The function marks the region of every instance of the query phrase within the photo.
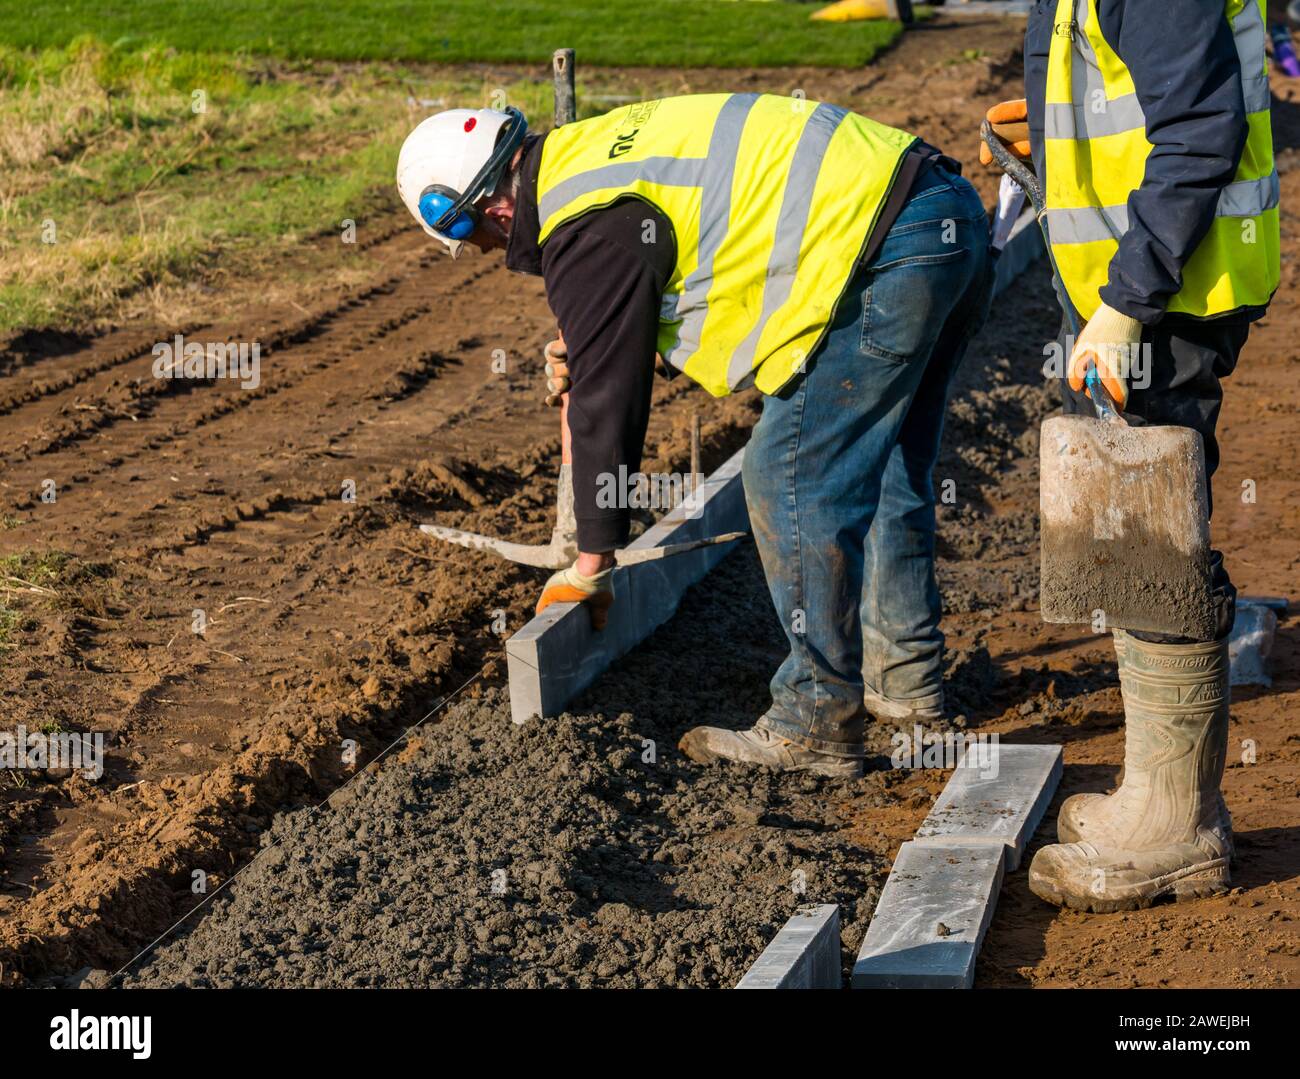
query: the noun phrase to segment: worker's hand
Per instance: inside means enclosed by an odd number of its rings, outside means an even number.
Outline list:
[[[1026,99],[1022,98],[999,103],[988,110],[986,116],[996,134],[1015,157],[1028,162],[1031,158]],[[981,138],[979,149],[979,162],[985,166],[993,164],[993,159],[988,147]]]
[[[545,401],[548,406],[557,407],[561,404],[561,396],[570,390],[569,369],[567,363],[567,349],[562,336],[546,344],[544,351],[548,393]]]
[[[589,575],[579,571],[579,560],[566,569],[558,571],[547,581],[536,608],[536,613],[541,614],[551,603],[564,602],[581,602],[587,607],[593,629],[602,630],[606,625],[609,609],[615,599],[612,584],[613,562],[611,557],[608,567]]]
[[[1142,323],[1102,304],[1080,333],[1070,357],[1068,368],[1069,385],[1076,392],[1084,388],[1088,362],[1094,362],[1104,387],[1122,411],[1128,401],[1128,381],[1137,343],[1141,340]]]

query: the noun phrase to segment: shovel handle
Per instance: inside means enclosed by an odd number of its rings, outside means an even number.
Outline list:
[[[1089,392],[1098,419],[1111,424],[1126,425],[1117,405],[1110,396],[1101,379],[1095,363],[1090,358],[1085,376],[1085,385]]]
[[[995,132],[991,123],[986,118],[981,125],[981,135],[993,158],[1000,168],[1025,191],[1033,206],[1041,228],[1043,223],[1045,200],[1043,189],[1036,174],[1022,161],[1010,152]],[[1090,361],[1084,378],[1098,418],[1110,424],[1127,425],[1120,411],[1104,386],[1094,363]],[[1077,339],[1079,327],[1067,294],[1062,286],[1063,308],[1072,333]],[[1055,277],[1059,278],[1048,236],[1043,228],[1043,239]]]
[[[981,124],[981,135],[993,159],[1004,172],[1008,175],[1025,191],[1033,206],[1036,214],[1041,218],[1044,208],[1045,200],[1042,186],[1033,170],[1008,150],[1004,142],[997,136],[990,121],[986,119]]]
[[[1036,174],[1022,161],[1011,153],[994,131],[991,122],[986,119],[981,124],[981,135],[994,160],[1005,173],[1024,189],[1034,209],[1066,322],[1072,336],[1077,339],[1080,332],[1079,322],[1058,270],[1045,223],[1045,198],[1043,188]],[[1093,395],[1094,405],[1100,418],[1107,419],[1107,410],[1114,419],[1108,422],[1124,422],[1101,384],[1094,365],[1090,364],[1086,379],[1090,388],[1095,384],[1097,388]]]

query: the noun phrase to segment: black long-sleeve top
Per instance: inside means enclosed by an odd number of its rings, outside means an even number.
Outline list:
[[[579,549],[597,554],[621,547],[629,537],[630,513],[624,505],[601,506],[597,496],[601,474],[631,476],[639,470],[649,416],[660,307],[677,258],[672,226],[664,214],[644,200],[630,198],[586,214],[557,228],[540,248],[536,186],[543,136],[526,145],[507,255],[507,266],[514,271],[541,275],[569,354],[570,381],[568,420],[573,442],[573,476]]]

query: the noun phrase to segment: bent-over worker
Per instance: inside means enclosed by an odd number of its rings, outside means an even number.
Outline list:
[[[728,760],[838,776],[861,774],[865,715],[932,718],[942,711],[940,603],[934,576],[935,514],[932,481],[950,380],[988,307],[992,279],[985,208],[955,162],[913,136],[830,104],[761,93],[678,96],[631,105],[535,137],[515,110],[453,110],[428,118],[407,138],[398,165],[398,189],[417,221],[450,247],[504,248],[510,269],[541,276],[562,337],[546,349],[557,388],[567,388],[579,558],[547,583],[538,610],[555,601],[584,601],[597,621],[612,602],[613,552],[629,538],[629,511],[599,504],[600,478],[638,472],[658,353],[670,375],[685,374],[717,397],[753,386],[765,397],[745,455],[743,481],[754,536],[790,652],[771,682],[772,705],[750,730],[695,727],[681,746],[696,761]]]

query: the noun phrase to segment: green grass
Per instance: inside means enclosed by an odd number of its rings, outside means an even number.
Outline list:
[[[866,63],[901,32],[897,22],[813,23],[808,18],[816,6],[779,0],[436,0],[423,3],[388,0],[138,0],[127,2],[0,0],[0,41],[17,47],[61,47],[87,32],[111,42],[140,45],[157,43],[192,52],[242,51],[296,59],[546,63],[556,47],[575,47],[579,65],[738,67],[809,65],[853,67]]]
[[[15,630],[21,628],[23,617],[21,606],[12,601],[15,587],[31,585],[46,589],[63,574],[68,564],[68,556],[62,552],[50,550],[42,553],[27,551],[0,558],[0,648],[13,647],[12,636]]]
[[[807,21],[813,6],[780,0],[527,0],[448,0],[419,4],[387,0],[214,0],[121,2],[0,0],[0,334],[45,327],[82,328],[139,317],[172,323],[206,315],[204,292],[275,269],[274,279],[292,290],[294,274],[334,273],[337,285],[359,281],[367,255],[346,254],[339,238],[345,220],[364,223],[397,207],[391,174],[402,139],[423,116],[439,108],[514,103],[542,128],[552,112],[548,57],[557,45],[577,47],[580,117],[617,104],[593,91],[647,97],[673,91],[678,76],[655,65],[863,64],[900,32],[893,22],[822,25]],[[493,67],[447,68],[414,63],[427,60],[526,61],[534,67],[512,74]],[[646,65],[637,75],[596,64]],[[195,112],[196,91],[207,108]]]
[[[411,72],[397,65],[285,62],[239,55],[191,54],[159,46],[141,48],[83,37],[64,47],[28,51],[0,45],[0,333],[32,327],[82,325],[117,314],[128,299],[167,319],[190,284],[281,263],[306,240],[338,239],[344,220],[363,221],[396,205],[391,173],[402,138],[431,108],[490,104],[500,93],[534,117],[550,115],[549,80]],[[192,109],[196,88],[205,94],[203,112]],[[343,245],[327,245],[336,256]]]
[[[0,649],[11,645],[10,637],[20,618],[20,613],[0,598]]]
[[[55,549],[37,550],[29,548],[0,558],[0,659],[5,650],[16,648],[15,633],[29,634],[41,628],[40,612],[58,611],[73,617],[87,616],[102,620],[106,614],[113,568],[107,563],[86,561]]]
[[[55,550],[37,552],[29,550],[0,558],[0,578],[15,578],[26,584],[44,588],[49,587],[62,577],[69,564],[69,557],[66,553]]]

